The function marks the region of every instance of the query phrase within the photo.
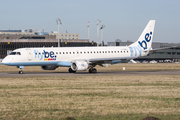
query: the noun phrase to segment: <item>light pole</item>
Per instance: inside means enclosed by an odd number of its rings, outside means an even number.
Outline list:
[[[60,34],[60,24],[62,24],[60,18],[57,18],[56,20],[58,27],[58,47],[60,47],[60,40],[59,42]]]
[[[102,21],[98,19],[97,22],[97,46],[99,46],[99,23]]]
[[[101,31],[101,46],[103,46],[103,42],[102,44],[103,40],[103,30],[105,26],[106,25],[102,25],[100,29]]]
[[[88,29],[88,38],[90,41],[90,33],[89,28],[91,23],[92,22],[88,21],[88,27],[87,25]]]

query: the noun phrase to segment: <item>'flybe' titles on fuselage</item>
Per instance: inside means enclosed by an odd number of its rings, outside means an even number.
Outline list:
[[[53,51],[48,52],[47,53],[44,49],[42,53],[37,50],[34,50],[35,58],[39,58],[39,60],[43,60],[44,57],[44,61],[49,61],[56,60],[56,54],[55,56]]]
[[[143,42],[138,41],[139,45],[145,50],[147,49],[147,42],[150,42],[151,40],[152,32],[148,33],[146,33],[145,38],[145,40],[141,41]]]

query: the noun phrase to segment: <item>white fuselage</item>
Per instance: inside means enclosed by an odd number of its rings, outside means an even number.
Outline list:
[[[96,61],[100,60],[107,61],[114,60],[129,59],[133,59],[143,55],[137,47],[130,49],[130,47],[58,47],[47,47],[42,48],[23,48],[14,50],[15,53],[20,52],[20,55],[14,54],[16,55],[9,55],[3,60],[3,64],[14,66],[34,66],[49,65],[66,66],[66,67],[70,66],[72,61],[77,60],[87,60],[88,62],[91,60],[96,60]]]

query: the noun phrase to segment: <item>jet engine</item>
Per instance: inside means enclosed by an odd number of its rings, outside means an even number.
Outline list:
[[[88,69],[89,68],[89,64],[87,62],[83,61],[74,61],[76,62],[72,62],[71,67],[72,70],[75,71],[84,71]]]
[[[55,65],[47,65],[46,66],[42,66],[40,67],[44,70],[54,70],[59,66]]]

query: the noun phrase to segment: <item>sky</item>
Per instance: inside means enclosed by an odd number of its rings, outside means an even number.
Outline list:
[[[105,43],[109,42],[113,42],[117,39],[121,39],[123,41],[129,40],[133,42],[137,40],[147,24],[149,20],[156,20],[153,42],[161,42],[176,43],[180,43],[180,6],[180,0],[0,0],[0,30],[8,30],[6,29],[17,30],[21,29],[23,30],[31,28],[32,29],[43,29],[47,32],[58,31],[56,20],[58,18],[60,18],[62,22],[62,25],[60,25],[60,33],[65,33],[66,31],[69,33],[80,33],[80,39],[88,39],[88,30],[87,26],[89,21],[91,22],[90,27],[90,41],[97,41],[97,19],[101,20],[100,26],[105,25],[103,32],[103,39]]]

